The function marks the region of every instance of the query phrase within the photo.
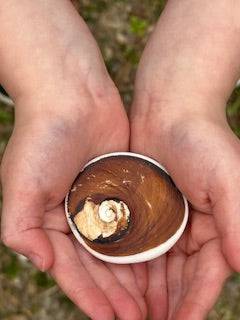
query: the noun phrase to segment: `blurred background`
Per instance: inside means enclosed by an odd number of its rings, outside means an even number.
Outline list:
[[[129,108],[132,98],[134,78],[137,65],[147,39],[164,7],[166,1],[162,0],[117,0],[113,1],[109,0],[75,0],[74,4],[86,21],[98,42],[109,71],[119,90],[127,108]],[[37,271],[24,257],[14,254],[0,243],[0,320],[83,320],[88,318],[79,311],[60,290],[56,284],[47,274]],[[236,320],[240,320],[240,274],[234,274],[226,284],[220,297],[214,308],[209,315],[208,320]],[[0,160],[2,156],[13,127],[14,117],[13,107],[0,102]],[[240,86],[233,91],[227,107],[227,117],[234,132],[240,137]]]

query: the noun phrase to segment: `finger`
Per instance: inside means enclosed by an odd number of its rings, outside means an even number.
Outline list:
[[[238,169],[240,157],[238,161],[234,166],[231,162],[221,169],[221,175],[216,182],[218,188],[215,188],[215,192],[212,197],[213,197],[213,208],[214,216],[216,220],[218,228],[221,234],[222,242],[222,249],[227,259],[230,264],[236,271],[240,272],[240,255],[236,253],[240,251],[240,199],[239,195],[240,175]],[[232,170],[229,173],[229,167]],[[228,169],[225,169],[227,165]]]
[[[199,252],[196,252],[191,255],[187,257],[182,274],[182,291],[181,298],[183,299],[187,293],[190,286],[194,278],[197,266],[199,254]]]
[[[75,242],[75,246],[77,250],[80,260],[86,267],[88,271],[91,275],[95,282],[101,289],[105,294],[112,306],[115,312],[115,314],[119,319],[124,320],[132,319],[136,320],[141,319],[141,314],[138,306],[132,297],[124,287],[120,284],[118,280],[106,266],[105,264],[88,253],[85,249]]]
[[[1,235],[3,243],[7,246],[21,254],[26,256],[42,271],[49,269],[53,262],[53,252],[51,244],[46,234],[42,229],[42,222],[44,214],[43,200],[37,191],[33,191],[27,186],[18,185],[18,189],[14,188],[8,188],[4,185],[3,192],[3,203],[2,214]]]
[[[143,297],[139,289],[136,281],[135,276],[130,266],[131,265],[120,265],[108,263],[106,263],[107,266],[112,272],[116,277],[123,287],[127,289],[127,290],[136,302],[140,308],[142,315],[143,316],[139,318],[141,319],[145,319],[147,314],[146,305]]]
[[[134,272],[136,281],[138,285],[140,291],[143,297],[145,295],[148,285],[148,275],[147,264],[145,263],[136,263],[131,265],[133,272]]]
[[[175,252],[167,254],[167,275],[168,297],[168,317],[171,319],[178,305],[181,300],[183,287],[183,273],[184,265],[186,261],[186,257],[183,253],[179,251],[180,252]]]
[[[150,319],[155,320],[159,320],[166,319],[168,310],[168,301],[167,294],[168,296],[166,278],[167,277],[166,270],[166,255],[164,255],[147,263],[148,267],[148,288],[146,292],[146,297]]]
[[[48,230],[47,232],[53,245],[55,257],[53,266],[50,271],[51,275],[54,277],[61,288],[74,303],[93,320],[114,320],[114,313],[108,300],[104,294],[96,285],[89,273],[81,263],[71,239],[66,235],[56,231]]]
[[[221,252],[220,240],[212,240],[203,247],[197,262],[197,268],[192,281],[188,290],[184,297],[180,307],[174,315],[172,319],[177,320],[187,319],[201,320],[205,318],[215,303],[222,289],[224,283],[231,271],[224,258]]]
[[[70,230],[66,217],[63,204],[62,204],[50,211],[47,211],[44,216],[42,228],[47,229],[59,231],[67,234],[68,232],[69,234]]]

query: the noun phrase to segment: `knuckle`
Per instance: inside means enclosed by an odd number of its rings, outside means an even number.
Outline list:
[[[20,216],[15,219],[15,229],[18,233],[22,233],[29,230],[39,228],[42,226],[42,217],[34,216],[29,216],[25,215],[27,216]]]
[[[85,290],[83,288],[79,287],[75,287],[71,289],[70,290],[70,295],[74,297],[80,296],[85,293],[84,292]]]
[[[6,221],[2,222],[2,224],[0,238],[2,242],[5,246],[10,248],[16,251],[20,248],[26,243],[27,239],[29,236],[26,238],[26,232],[39,228],[41,225],[41,218],[39,217],[32,217],[28,216],[24,217],[20,216],[14,218],[14,223],[9,223],[9,221]]]
[[[1,236],[1,240],[3,244],[7,247],[12,248],[10,249],[14,249],[16,248],[18,243],[19,243],[18,239],[13,235],[5,233],[7,232],[2,232]]]
[[[68,293],[71,298],[80,300],[81,301],[83,297],[86,297],[86,288],[84,288],[80,286],[72,286],[74,287],[70,288]]]

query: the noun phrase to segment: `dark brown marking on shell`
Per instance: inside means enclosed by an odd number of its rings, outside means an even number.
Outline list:
[[[121,232],[104,239],[96,239],[99,241],[91,241],[83,237],[87,244],[95,250],[106,255],[121,256],[139,253],[155,247],[169,239],[177,230],[183,221],[185,208],[183,199],[181,194],[174,184],[171,178],[161,169],[148,161],[135,157],[121,155],[104,158],[90,165],[82,172],[78,176],[71,188],[76,190],[69,194],[68,203],[68,209],[72,217],[81,210],[87,197],[89,197],[97,204],[108,199],[115,199],[122,200],[128,207],[130,211],[130,222],[128,227],[122,234]]]

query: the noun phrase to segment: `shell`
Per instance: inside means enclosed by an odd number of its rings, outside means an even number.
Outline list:
[[[74,182],[71,189],[66,197],[65,206],[67,219],[73,233],[80,243],[91,253],[96,257],[106,262],[119,263],[134,263],[146,261],[153,259],[167,252],[176,242],[180,237],[184,230],[187,223],[188,215],[188,204],[186,199],[176,187],[164,167],[154,160],[145,156],[128,152],[117,152],[100,156],[87,163],[83,170],[78,176]],[[98,206],[105,201],[114,199],[118,201],[122,201],[129,208],[130,214],[128,227],[106,238],[100,237],[92,241],[82,234],[76,224],[73,218],[83,209],[85,201],[89,198]]]

